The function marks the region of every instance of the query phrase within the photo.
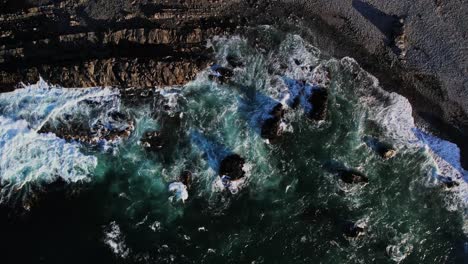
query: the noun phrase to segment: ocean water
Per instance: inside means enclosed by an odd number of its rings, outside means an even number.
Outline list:
[[[0,198],[2,218],[0,222],[2,263],[462,263],[466,261],[467,203],[466,173],[459,163],[460,155],[456,145],[436,138],[414,125],[409,102],[400,95],[383,91],[375,78],[366,72],[351,58],[336,59],[327,57],[297,35],[285,34],[268,27],[256,28],[255,38],[235,36],[214,38],[208,45],[215,51],[216,65],[200,73],[195,80],[182,87],[167,87],[150,90],[98,88],[74,89],[51,86],[43,80],[10,93],[0,94]],[[218,174],[222,159],[233,152],[245,158],[245,178],[226,187]],[[285,113],[280,126],[283,132],[279,139],[271,142],[261,137],[261,126],[277,103],[282,103]],[[306,114],[315,107],[306,99],[318,85],[328,90],[327,117],[322,121],[311,120]],[[340,180],[338,172],[343,169],[356,169],[369,178],[368,184],[347,184]],[[145,149],[142,137],[153,130],[163,133],[163,147],[156,152]],[[373,145],[376,141],[391,145],[397,154],[389,159],[380,158]],[[222,82],[209,75],[220,75],[219,66],[233,69],[231,81]],[[178,178],[186,169],[192,173],[192,185],[186,189]],[[348,237],[345,231],[351,222],[363,229],[359,237]],[[449,177],[460,184],[451,188],[444,187]],[[233,68],[232,57],[239,63]]]

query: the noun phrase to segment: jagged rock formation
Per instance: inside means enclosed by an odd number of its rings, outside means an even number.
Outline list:
[[[205,48],[207,38],[229,31],[232,26],[228,20],[218,16],[216,6],[210,1],[203,1],[203,4],[196,4],[200,1],[183,1],[169,5],[161,1],[88,1],[67,0],[63,1],[24,1],[10,5],[8,0],[0,18],[0,86],[4,89],[8,89],[20,82],[35,82],[40,75],[53,83],[58,83],[64,86],[120,86],[151,87],[165,85],[181,85],[192,79],[200,69],[205,68],[209,61]]]

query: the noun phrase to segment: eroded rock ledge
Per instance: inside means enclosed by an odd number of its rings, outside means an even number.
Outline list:
[[[10,89],[20,82],[35,82],[41,76],[53,83],[58,83],[64,86],[98,86],[151,87],[165,85],[181,85],[192,79],[200,69],[205,68],[209,61],[208,53],[205,46],[207,38],[232,31],[234,23],[227,18],[219,15],[213,1],[204,1],[199,5],[196,0],[167,5],[153,1],[83,1],[67,0],[65,1],[25,1],[8,6],[8,0],[0,19],[0,86],[4,89]]]

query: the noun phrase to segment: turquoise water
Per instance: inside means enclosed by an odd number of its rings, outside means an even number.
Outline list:
[[[117,142],[105,142],[104,147],[57,140],[69,148],[80,148],[80,153],[72,156],[87,161],[95,157],[96,165],[80,170],[82,178],[76,180],[72,172],[67,187],[43,194],[24,194],[28,202],[32,196],[40,197],[26,207],[30,210],[13,223],[6,219],[1,232],[7,234],[1,248],[12,248],[6,256],[13,259],[46,263],[364,263],[462,263],[464,259],[464,219],[453,194],[431,178],[434,162],[423,148],[415,146],[406,126],[412,123],[408,115],[400,115],[407,101],[395,95],[389,95],[376,86],[372,77],[366,73],[351,59],[337,60],[320,55],[320,51],[309,45],[299,37],[280,33],[268,28],[258,30],[256,40],[235,37],[214,39],[212,43],[218,65],[228,66],[227,56],[236,56],[244,65],[234,69],[232,80],[223,84],[208,77],[212,72],[208,69],[194,81],[182,87],[156,91],[135,105],[132,97],[124,92],[100,112],[116,110],[135,120],[132,135]],[[325,121],[314,121],[305,116],[309,106],[304,100],[294,109],[290,97],[296,94],[300,80],[306,80],[308,86],[325,85],[329,93],[327,117]],[[237,153],[246,160],[244,181],[238,189],[228,190],[224,188],[217,173],[221,160],[230,153]],[[281,101],[286,110],[281,138],[273,144],[261,138],[261,124],[273,106]],[[185,202],[175,200],[168,187],[185,169],[193,173],[193,182]],[[163,150],[154,152],[146,151],[139,142],[146,131],[167,130]],[[386,161],[364,142],[368,136],[393,144],[398,153]],[[370,182],[365,185],[344,184],[339,178],[337,171],[344,168],[356,169],[365,173]],[[351,222],[363,227],[363,234],[357,237],[346,237],[344,229]],[[26,187],[34,186],[46,180],[40,175],[27,182]],[[77,107],[91,119],[99,118],[99,114]],[[11,182],[3,182],[3,193],[10,193]],[[72,108],[61,112],[73,114],[78,109]],[[52,96],[49,88],[42,91],[48,96]],[[6,107],[0,109],[4,116],[7,112]],[[57,101],[52,108],[63,104]],[[23,250],[30,254],[20,255]]]

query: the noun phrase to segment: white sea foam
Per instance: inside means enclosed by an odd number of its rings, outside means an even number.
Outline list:
[[[7,203],[15,199],[23,187],[30,184],[47,184],[55,181],[60,177],[67,182],[88,181],[94,170],[97,164],[97,157],[82,154],[79,149],[79,145],[75,143],[68,143],[64,140],[57,137],[53,134],[39,134],[28,127],[28,123],[24,120],[15,121],[0,116],[0,181],[3,186],[0,192],[0,203]],[[23,198],[27,198],[30,193],[25,192]],[[27,210],[28,204],[23,204]]]
[[[434,162],[435,166],[431,176],[435,178],[436,181],[447,182],[455,181],[458,185],[451,188],[453,192],[456,192],[460,198],[463,204],[468,205],[468,173],[461,165],[460,158],[461,160],[460,150],[456,144],[444,140],[432,135],[429,133],[419,129],[414,129],[414,133],[418,138],[423,147]]]
[[[313,79],[314,72],[310,69],[316,68],[320,62],[320,50],[309,44],[298,35],[288,34],[285,39],[280,45],[278,54],[274,54],[271,60],[274,68],[279,72],[283,72],[283,75],[296,80],[308,80]],[[287,66],[284,71],[280,70],[282,64]]]
[[[183,183],[179,182],[174,182],[170,184],[169,185],[168,190],[173,193],[173,197],[172,195],[169,199],[172,201],[180,201],[184,202],[188,199],[188,195],[187,188]]]
[[[24,120],[15,121],[0,116],[0,172],[2,183],[14,184],[16,187],[20,187],[26,183],[38,180],[47,182],[51,182],[60,177],[68,181],[77,181],[85,179],[91,174],[97,163],[96,157],[91,156],[87,156],[81,153],[77,144],[67,143],[63,140],[50,133],[46,134],[39,134],[28,127],[28,123]]]
[[[399,263],[400,262],[404,260],[413,250],[413,246],[410,242],[413,238],[411,234],[403,234],[401,238],[394,238],[394,239],[396,243],[392,245],[388,245],[386,248],[386,252],[390,258],[394,261]]]
[[[237,194],[239,191],[243,189],[246,183],[247,176],[233,181],[230,180],[228,176],[219,176],[218,178],[217,176],[213,182],[213,190],[217,192],[221,192],[222,191],[227,190],[233,194]]]
[[[157,91],[164,99],[162,103],[163,103],[165,108],[164,111],[168,113],[168,114],[172,116],[177,113],[181,112],[180,106],[179,104],[182,99],[184,99],[183,94],[182,94],[180,89],[174,88],[169,90],[167,89],[158,89]]]
[[[329,67],[335,67],[339,62],[340,71],[347,71],[354,76],[352,90],[358,97],[358,101],[367,111],[366,119],[374,121],[377,124],[384,130],[384,135],[398,148],[405,148],[424,149],[433,163],[434,169],[429,176],[441,181],[446,182],[452,180],[456,181],[459,185],[450,189],[460,197],[461,205],[465,208],[468,204],[468,175],[461,165],[460,155],[460,151],[457,145],[436,137],[417,128],[412,115],[412,106],[406,98],[396,93],[389,93],[381,88],[377,79],[373,76],[361,68],[355,60],[347,57],[340,61],[330,60]]]
[[[65,114],[72,116],[84,108],[76,105],[85,100],[93,100],[98,105],[110,104],[109,109],[114,109],[115,104],[119,104],[117,92],[111,89],[90,88],[82,89],[67,89],[48,85],[42,78],[38,83],[18,89],[12,92],[0,94],[0,180],[3,186],[1,193],[1,202],[6,202],[14,196],[18,190],[29,184],[44,184],[51,183],[60,178],[68,182],[88,181],[93,173],[97,163],[97,158],[80,152],[80,144],[76,142],[67,142],[52,133],[38,133],[44,124],[54,121]]]
[[[155,232],[160,230],[161,228],[161,223],[159,221],[155,221],[150,225],[148,226],[151,230]]]
[[[80,102],[88,99],[99,98],[103,101],[112,101],[119,95],[118,91],[107,88],[69,88],[65,89],[60,87],[48,85],[44,80],[40,79],[38,83],[20,88],[8,93],[0,94],[0,115],[16,120],[23,119],[27,121],[30,127],[38,131],[44,124],[58,115],[62,114],[69,108],[74,108]]]
[[[421,141],[426,149],[434,159],[438,165],[437,167],[436,176],[445,177],[452,177],[455,179],[463,179],[465,172],[460,163],[460,150],[457,145],[448,141],[443,140],[419,129],[414,129],[414,133]]]
[[[130,249],[128,248],[127,247],[125,243],[125,239],[121,232],[119,225],[114,221],[113,221],[106,227],[104,231],[105,235],[104,239],[104,243],[109,246],[113,253],[122,258],[126,258],[130,253]]]
[[[412,114],[412,108],[410,103],[405,97],[393,92],[387,92],[380,87],[378,79],[362,69],[354,59],[346,57],[338,61],[332,59],[328,62],[329,68],[334,68],[338,67],[337,71],[341,71],[341,74],[354,76],[352,85],[342,85],[346,87],[340,87],[344,93],[349,93],[354,94],[358,97],[359,105],[365,108],[367,112],[366,119],[373,121],[384,129],[385,135],[395,143],[402,145],[417,143],[418,139],[413,132],[415,126]],[[350,79],[350,76],[345,77]]]

